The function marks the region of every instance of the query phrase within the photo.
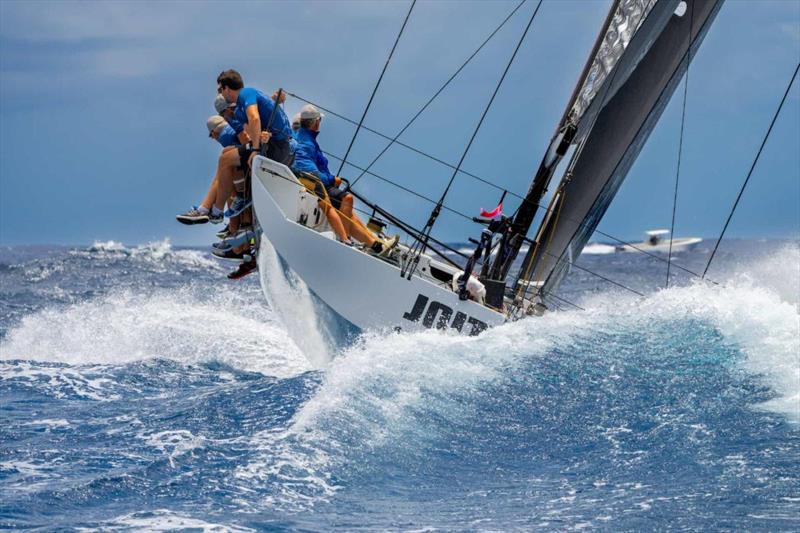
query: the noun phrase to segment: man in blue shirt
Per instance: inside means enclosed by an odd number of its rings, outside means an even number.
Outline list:
[[[321,198],[328,197],[331,203],[321,202],[330,223],[339,238],[346,241],[348,234],[380,255],[387,255],[397,243],[399,236],[388,239],[380,239],[370,232],[355,213],[353,207],[353,196],[340,188],[341,179],[330,172],[327,159],[318,144],[317,140],[323,115],[313,105],[307,104],[300,111],[300,127],[295,134],[295,160],[292,168],[295,174],[308,173],[318,178],[326,191],[318,190],[314,192]],[[343,225],[342,229],[346,231],[344,238],[336,226]],[[340,218],[338,211],[342,214]]]
[[[222,209],[213,208],[218,188],[219,168],[219,163],[218,168],[205,197],[199,205],[176,217],[179,222],[191,225],[209,222],[218,223],[222,222],[223,216]],[[217,141],[224,148],[220,160],[228,152],[236,153],[235,148],[240,145],[239,138],[227,121],[221,115],[213,115],[207,119],[207,128],[209,132],[209,137]],[[242,171],[234,171],[234,180],[243,178]]]
[[[218,91],[228,103],[236,103],[234,116],[241,130],[245,132],[250,140],[250,144],[240,147],[237,154],[224,154],[221,161],[219,188],[215,203],[216,208],[222,209],[226,200],[234,190],[233,169],[240,165],[243,170],[248,169],[255,154],[260,152],[262,142],[266,142],[266,157],[290,166],[293,158],[292,148],[290,142],[292,134],[289,121],[280,105],[284,101],[274,101],[256,89],[244,86],[241,75],[236,70],[225,70],[217,77]],[[242,198],[235,202],[225,214],[229,216],[235,216],[250,205],[250,201]]]

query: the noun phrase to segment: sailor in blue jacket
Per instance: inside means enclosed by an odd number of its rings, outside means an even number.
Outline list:
[[[323,115],[313,105],[307,104],[300,110],[300,127],[295,133],[295,159],[292,167],[294,174],[309,173],[320,180],[325,191],[316,190],[317,197],[323,198],[327,195],[334,209],[330,209],[330,205],[323,201],[321,203],[330,223],[340,240],[348,241],[348,234],[380,255],[387,255],[397,243],[399,236],[389,239],[381,239],[370,232],[354,212],[353,205],[353,196],[344,190],[340,189],[341,179],[330,172],[328,162],[317,141]],[[341,218],[337,210],[341,211]]]

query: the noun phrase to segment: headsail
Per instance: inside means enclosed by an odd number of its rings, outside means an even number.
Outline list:
[[[512,228],[513,237],[510,243],[510,254],[497,256],[493,271],[496,277],[504,279],[520,248],[523,236],[527,234],[538,210],[538,205],[545,193],[558,165],[570,146],[582,139],[597,111],[598,104],[593,105],[600,90],[612,72],[615,83],[614,91],[627,78],[635,55],[625,53],[633,37],[642,31],[657,35],[662,29],[668,19],[670,4],[678,4],[679,0],[664,0],[656,15],[649,17],[657,0],[614,0],[579,79],[545,155],[536,173],[523,203],[515,215]],[[604,96],[608,96],[613,91],[604,89]]]
[[[569,105],[561,131],[570,134],[570,140],[579,145],[556,191],[535,239],[537,245],[530,248],[523,263],[517,290],[531,286],[539,288],[539,297],[545,301],[556,288],[572,262],[580,253],[614,197],[685,71],[690,40],[694,49],[699,45],[724,0],[621,0],[611,7],[613,13]],[[562,141],[561,156],[567,151]]]

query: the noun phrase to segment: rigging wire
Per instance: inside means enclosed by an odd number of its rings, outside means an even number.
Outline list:
[[[348,147],[336,175],[342,174],[341,173],[347,158],[360,130],[362,124],[368,112],[385,73],[409,19],[417,0],[413,0],[392,48],[382,70],[378,80],[374,87],[371,95]]]
[[[548,296],[556,299],[560,301],[568,304],[578,309],[579,310],[584,311],[586,310],[582,307],[553,293],[550,293]]]
[[[722,230],[704,270],[702,278],[704,278],[714,258],[720,243],[725,233],[735,211],[757,163],[783,106],[800,69],[800,63],[798,63],[777,109],[774,115],[757,153],[753,161],[736,199],[732,207]]]
[[[368,174],[401,190],[435,205],[436,201],[371,170],[367,170],[351,162],[349,165],[359,171],[363,170]],[[596,233],[614,241],[618,244],[628,246],[636,251],[653,259],[659,261],[666,263],[666,259],[654,253],[638,247],[634,244],[598,229],[595,229]],[[459,216],[473,223],[472,217],[462,212],[443,204],[443,209]],[[532,202],[517,194],[511,191],[507,191],[487,181],[486,183],[502,190],[508,194],[517,198],[524,202]],[[678,264],[673,266],[699,279],[702,275]],[[341,157],[323,149],[324,154],[334,159],[341,160]],[[543,205],[536,202],[537,207],[541,208],[548,213],[555,208]],[[584,225],[585,222],[566,217],[564,219]],[[338,117],[335,113],[314,104],[317,107]],[[717,285],[718,283],[708,278],[708,282]],[[468,173],[461,171],[465,175],[472,176]],[[480,177],[476,179],[483,181]],[[343,117],[344,120],[350,120]]]
[[[686,61],[687,60],[682,107],[681,122],[678,151],[674,193],[670,231],[670,236],[665,287],[668,288],[670,281],[670,269],[672,257],[672,246],[674,238],[674,232],[678,194],[679,180],[681,165],[687,100],[688,92],[689,74],[691,63],[691,56],[693,25],[694,6],[696,2],[692,2],[690,11],[688,41]]]
[[[644,296],[642,293],[630,288],[619,282],[615,281],[587,268],[571,263],[570,264],[585,272],[640,296]],[[431,203],[435,203],[434,200],[374,173],[370,172],[373,176]],[[443,208],[473,223],[472,217],[444,205]],[[421,233],[421,230],[416,229],[408,223],[403,222],[401,228],[412,236],[414,232]],[[460,256],[466,260],[467,256],[451,248],[444,245],[447,250]],[[340,157],[328,152],[324,152],[326,155],[335,159],[341,159]],[[525,240],[528,244],[536,247],[537,243],[526,238]],[[363,214],[368,215],[368,211],[353,208]],[[552,257],[557,258],[554,254],[545,251],[546,254]],[[360,167],[350,163],[357,170],[361,170]],[[358,194],[360,200],[365,201],[365,199]],[[437,244],[443,244],[430,237]],[[580,306],[566,302],[580,309]]]
[[[543,0],[539,0],[537,5],[505,68],[501,77],[497,84],[489,101],[486,106],[474,131],[439,201],[432,211],[428,221],[423,231],[423,238],[416,241],[410,250],[411,259],[407,264],[407,274],[409,278],[413,273],[420,257],[424,252],[427,247],[429,236],[441,210],[441,207],[477,135],[490,109],[509,70],[513,63],[530,28],[538,13]]]
[[[458,75],[511,18],[527,0],[521,0],[517,5],[480,45],[458,68],[450,77],[422,107],[417,112],[390,141],[361,172],[357,178],[351,182],[351,187],[355,185],[382,156],[397,140],[416,120]]]
[[[553,208],[528,199],[512,191],[506,189],[488,180],[462,169],[458,172],[484,184],[507,194],[525,203],[533,204],[549,213]],[[354,125],[359,124],[354,120],[315,102],[291,92],[286,91],[286,94],[300,101],[311,104],[327,114],[338,118]],[[654,259],[666,263],[666,259],[649,251],[639,248],[634,244],[595,228],[596,233],[614,241],[619,244],[629,246],[637,251]],[[395,144],[452,169],[457,167],[422,150],[395,139]],[[406,188],[387,178],[367,169],[366,173],[401,189],[406,190]],[[393,138],[381,132],[366,126],[361,126],[364,130],[388,140]],[[693,276],[700,278],[700,274],[674,263],[673,267],[680,269]],[[584,222],[565,217],[565,219],[582,225]],[[324,152],[328,155],[340,161],[340,157]],[[357,170],[364,170],[362,167],[358,167],[350,163]],[[707,281],[716,284],[713,280],[708,279]],[[432,203],[436,202],[426,198]],[[452,209],[445,207],[448,211]]]
[[[368,201],[363,197],[354,191],[352,192],[360,200],[387,218],[398,227],[410,235],[417,238],[421,231],[383,209],[379,206]],[[643,294],[637,291],[587,268],[574,265],[581,270],[587,273],[643,297]],[[447,251],[464,259],[468,258],[465,254],[430,236],[430,240]],[[430,249],[443,260],[456,267],[463,269],[463,266],[458,264],[448,257],[441,251],[432,246]],[[296,182],[290,180],[284,176],[269,170],[265,170],[274,177],[296,184]],[[548,294],[548,295],[559,299],[579,309],[585,310],[579,306],[554,294]],[[354,210],[368,216],[372,216],[369,212],[354,206]],[[529,239],[525,239],[529,245],[537,244]],[[329,153],[326,154],[339,160],[339,157]],[[556,255],[545,252],[554,257]],[[434,201],[426,198],[429,201]]]

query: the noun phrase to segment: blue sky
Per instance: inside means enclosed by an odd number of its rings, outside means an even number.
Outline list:
[[[206,137],[205,120],[212,112],[216,75],[225,68],[237,68],[248,84],[269,92],[280,86],[358,120],[408,8],[408,2],[18,2],[0,1],[0,243],[5,244],[46,243],[78,244],[111,239],[131,244],[168,238],[175,244],[208,244],[216,228],[179,226],[173,216],[199,201],[213,173],[219,148]],[[800,55],[800,2],[793,0],[727,1],[690,69],[683,157],[675,234],[717,236]],[[546,0],[463,167],[513,192],[524,193],[554,130],[608,8],[607,0]],[[366,120],[366,125],[393,135],[517,4],[500,0],[489,2],[419,1]],[[456,163],[536,3],[530,0],[401,139],[452,163]],[[730,237],[800,237],[800,86],[795,85],[728,232]],[[599,229],[624,239],[636,239],[645,230],[670,225],[683,88],[681,84]],[[373,167],[376,172],[435,199],[440,195],[452,171],[395,146]],[[423,225],[432,206],[370,176],[359,182],[360,190],[407,219]],[[446,203],[467,213],[495,205],[499,192],[460,175]],[[328,115],[319,142],[333,154],[344,154],[354,127]],[[450,242],[478,235],[478,229],[445,212],[434,233]],[[362,131],[349,159],[363,166],[384,146],[382,141]],[[303,103],[290,98],[285,107],[291,116]]]

